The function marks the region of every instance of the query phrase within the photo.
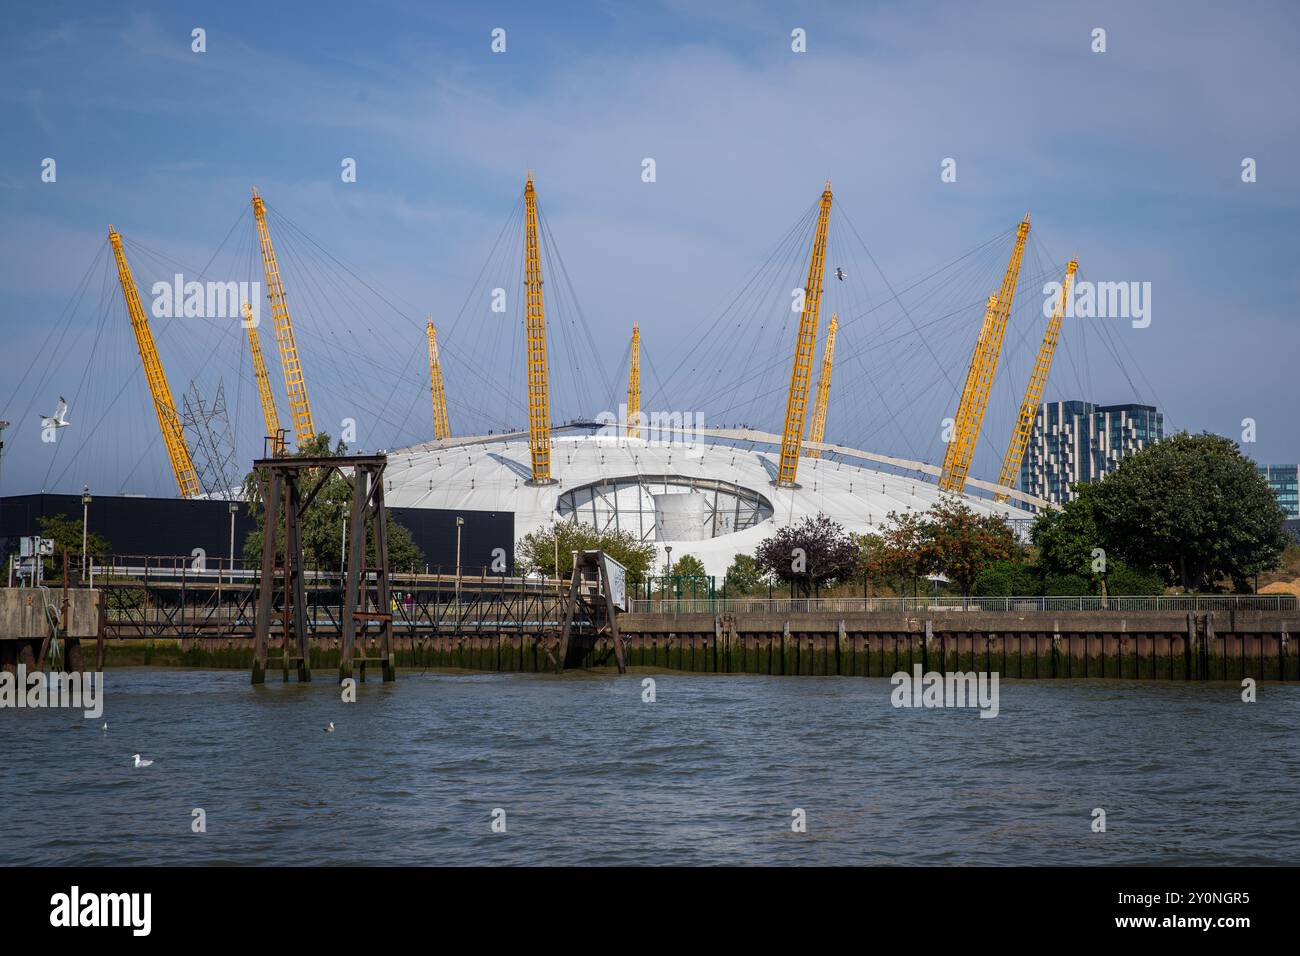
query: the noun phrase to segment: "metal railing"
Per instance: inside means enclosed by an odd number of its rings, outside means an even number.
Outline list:
[[[190,558],[117,556],[96,561],[96,586],[105,593],[105,618],[108,637],[202,637],[251,638],[259,594],[260,571],[256,568],[218,566],[211,561],[197,567]],[[557,629],[562,621],[569,591],[567,581],[493,574],[484,569],[458,575],[436,566],[431,573],[390,573],[387,579],[390,595],[388,608],[371,608],[390,613],[395,637],[474,634]],[[304,568],[305,621],[313,636],[337,635],[341,628],[344,583],[339,571]],[[279,628],[283,602],[283,582],[277,578],[272,591],[273,626]],[[580,614],[573,621],[580,632],[591,623]],[[376,572],[365,575],[373,582]]]
[[[1297,610],[1297,598],[1292,595],[1231,595],[1085,596],[953,597],[791,598],[675,598],[670,596],[631,599],[627,610],[632,613],[786,614],[803,613],[1022,612],[1126,612],[1159,611],[1197,612],[1215,610],[1290,611]]]

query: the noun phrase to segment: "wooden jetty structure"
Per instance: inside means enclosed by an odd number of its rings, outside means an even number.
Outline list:
[[[338,621],[341,638],[339,681],[352,678],[355,665],[363,679],[367,663],[379,664],[385,682],[396,678],[392,649],[392,616],[390,604],[386,522],[383,494],[386,456],[274,457],[254,461],[264,507],[263,538],[254,629],[253,684],[265,682],[273,616],[278,616],[281,626],[281,668],[286,682],[292,665],[300,681],[311,680],[308,634],[311,609],[307,599],[300,521],[314,499],[333,476],[341,473],[352,489],[346,534],[348,545],[346,571],[341,582],[342,600]],[[371,624],[375,629],[374,640],[368,639]],[[311,483],[304,495],[303,482]]]

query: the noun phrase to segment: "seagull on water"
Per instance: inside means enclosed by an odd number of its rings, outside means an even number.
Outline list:
[[[102,730],[106,732],[108,729],[108,723],[105,721],[102,727]]]
[[[332,721],[328,723],[327,728],[324,728],[325,732],[335,732],[335,726]]]
[[[58,404],[53,415],[42,415],[42,428],[59,428],[67,426],[69,423],[66,417],[68,407],[64,397],[60,395]]]
[[[152,765],[155,761],[148,759],[143,759],[139,753],[133,754],[134,760],[134,766],[137,768],[147,767]]]

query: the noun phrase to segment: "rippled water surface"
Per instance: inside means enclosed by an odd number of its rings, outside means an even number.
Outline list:
[[[1263,683],[1256,704],[1244,704],[1234,685],[1081,681],[1001,682],[1001,716],[979,720],[977,711],[893,709],[887,679],[656,675],[657,703],[641,702],[643,676],[401,673],[395,685],[362,684],[355,704],[342,704],[335,680],[251,687],[244,671],[110,670],[103,719],[86,721],[77,711],[0,710],[0,806],[25,808],[27,822],[0,844],[0,864],[1094,864],[1300,864],[1296,802],[1300,792],[1300,686]],[[791,832],[792,809],[806,811],[808,833]],[[207,813],[207,833],[191,833],[192,809]],[[1096,806],[1107,811],[1107,833],[1090,831]],[[493,808],[504,809],[507,833],[491,832]],[[156,763],[137,770],[130,756],[138,750]]]

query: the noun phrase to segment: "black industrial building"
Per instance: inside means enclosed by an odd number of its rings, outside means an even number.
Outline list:
[[[94,496],[88,510],[88,530],[107,540],[116,556],[188,556],[201,547],[211,560],[230,555],[230,513],[228,501],[120,496]],[[504,549],[508,574],[514,571],[514,513],[412,508],[389,508],[389,519],[407,528],[430,571],[453,572],[456,565],[457,516],[465,520],[461,530],[461,568],[467,574],[491,569],[494,549]],[[0,497],[0,554],[7,568],[9,554],[18,551],[20,537],[40,534],[39,518],[60,514],[81,525],[83,510],[81,495],[53,494],[32,494]],[[235,513],[235,556],[241,558],[244,538],[256,527],[246,504],[240,502]]]

